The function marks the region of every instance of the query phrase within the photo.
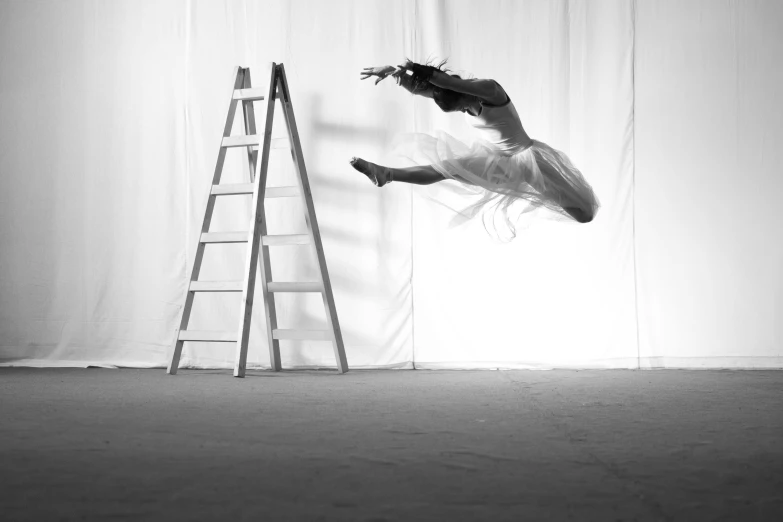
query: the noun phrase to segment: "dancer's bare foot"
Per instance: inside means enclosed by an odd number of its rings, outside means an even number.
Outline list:
[[[362,159],[354,157],[350,162],[353,167],[367,176],[376,186],[381,187],[391,181],[391,174],[389,168],[380,166]]]

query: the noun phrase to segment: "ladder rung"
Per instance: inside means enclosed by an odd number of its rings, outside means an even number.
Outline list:
[[[222,147],[239,147],[244,146],[259,145],[259,135],[239,135],[237,136],[232,136],[224,137],[222,141]]]
[[[255,186],[251,183],[246,184],[229,184],[213,185],[211,193],[213,195],[229,195],[248,194],[252,194]]]
[[[192,281],[190,285],[190,292],[234,292],[243,291],[243,281]]]
[[[267,286],[268,292],[323,292],[323,285],[319,282],[269,282]]]
[[[249,232],[215,232],[213,233],[202,233],[200,243],[237,243],[248,242]]]
[[[284,187],[270,187],[266,188],[265,194],[265,198],[292,197],[299,196],[300,194],[299,188],[295,186],[288,186]]]
[[[238,89],[234,91],[233,99],[237,100],[250,101],[264,100],[265,89],[255,88],[256,89],[250,88],[252,89]]]
[[[333,341],[333,333],[329,330],[302,330],[280,329],[273,329],[273,338],[280,340],[314,340]]]
[[[230,184],[212,185],[211,195],[231,195],[252,194],[254,187],[252,183],[246,184]],[[267,187],[265,193],[265,198],[294,197],[299,195],[299,191],[298,187],[292,186],[287,187]]]
[[[268,246],[302,245],[310,244],[310,237],[306,234],[293,234],[291,235],[270,235],[262,236],[262,244]]]
[[[281,138],[272,138],[270,144],[270,149],[291,149],[290,143],[290,139],[287,137],[283,137]],[[260,145],[251,146],[253,150],[257,150],[260,146]]]
[[[235,331],[230,332],[222,331],[212,331],[180,330],[178,340],[183,341],[221,342],[236,342],[238,338],[237,332]]]

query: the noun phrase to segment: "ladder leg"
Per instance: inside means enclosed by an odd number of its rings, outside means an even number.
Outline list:
[[[280,353],[279,340],[273,337],[273,331],[278,328],[277,321],[275,301],[273,293],[268,291],[268,283],[272,280],[271,270],[271,266],[268,246],[261,245],[262,250],[259,257],[259,269],[262,279],[262,288],[265,311],[270,361],[270,365],[273,371],[281,371],[281,358]],[[261,234],[266,236],[266,226],[264,224]]]
[[[279,340],[273,337],[273,331],[278,328],[277,319],[275,298],[273,293],[268,291],[268,284],[272,279],[269,247],[262,245],[262,251],[259,260],[259,271],[262,276],[262,289],[265,308],[266,329],[269,354],[270,366],[272,370],[277,372],[282,370]],[[262,234],[266,236],[266,226],[264,225]]]
[[[267,326],[272,367],[276,370],[280,369],[279,345],[272,337],[272,330],[276,321],[273,304],[266,285],[271,277],[268,250],[261,246],[261,236],[266,234],[264,203],[271,136],[274,113],[275,63],[271,67],[268,96],[266,97],[267,109],[263,141],[259,144],[260,154],[255,155],[256,163],[261,159],[260,165],[251,166],[251,171],[256,173],[254,184],[253,201],[253,217],[250,233],[251,237],[245,266],[246,282],[240,307],[240,320],[236,362],[234,370],[234,377],[244,377],[245,372],[255,285],[256,265],[260,264],[262,279],[262,288],[267,318]]]
[[[277,328],[276,308],[274,294],[268,291],[268,284],[272,279],[269,247],[262,244],[260,253],[258,266],[261,277],[261,287],[265,311],[266,325],[271,367],[274,371],[281,371],[279,340],[273,338],[272,332]],[[255,169],[259,150],[263,152],[264,141],[271,136],[275,104],[272,96],[267,99],[267,119],[265,123],[265,131],[264,138],[259,145],[258,149],[254,151],[249,146],[248,151],[248,158],[250,181],[254,182]],[[244,101],[243,105],[245,118],[245,131],[247,135],[256,135],[255,111],[251,101]],[[265,192],[268,162],[263,162],[263,156],[260,168],[262,179],[260,188]],[[244,81],[246,90],[251,88],[251,81],[250,70],[247,68]],[[261,221],[261,237],[267,235],[266,219]],[[275,73],[273,64],[270,76]]]
[[[208,196],[197,249],[191,267],[188,288],[182,310],[179,327],[175,334],[175,338],[173,343],[172,356],[166,372],[173,375],[177,373],[184,342],[179,340],[179,331],[187,329],[193,304],[194,293],[189,290],[190,282],[198,280],[204,253],[204,245],[201,241],[201,233],[207,233],[209,229],[215,205],[215,196],[211,194],[211,185],[210,192]],[[243,72],[241,68],[235,66],[234,73],[234,82],[224,128],[223,137],[229,136],[232,129],[237,103],[233,98],[233,92],[243,84]],[[213,176],[212,185],[219,184],[225,159],[226,149],[221,147],[219,151]]]
[[[281,102],[292,148],[292,153],[300,187],[306,206],[305,218],[312,245],[316,255],[320,271],[321,281],[323,285],[323,297],[327,321],[329,328],[332,332],[332,340],[338,371],[343,374],[349,370],[338,319],[319,229],[315,213],[314,205],[302,151],[288,87],[283,65],[279,64],[277,68],[281,89]]]
[[[184,341],[179,340],[179,330],[187,330],[194,298],[194,293],[186,290],[186,298],[182,313],[179,327],[175,333],[175,337],[173,353],[167,369],[167,373],[173,375],[177,373],[183,347]],[[194,263],[192,273],[196,274],[196,279],[201,266],[201,259],[203,256],[203,244],[199,244],[197,255],[197,259]]]
[[[167,373],[171,375],[176,375],[178,371],[178,368],[184,343],[184,341],[175,340],[175,343],[172,357],[167,368]]]

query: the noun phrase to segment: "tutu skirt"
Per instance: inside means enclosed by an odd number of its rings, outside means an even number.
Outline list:
[[[565,153],[537,140],[527,147],[510,152],[500,150],[488,141],[478,139],[469,146],[445,132],[439,130],[434,136],[421,133],[404,134],[397,139],[395,153],[415,165],[430,165],[448,180],[458,181],[447,189],[461,204],[444,203],[443,188],[426,195],[458,213],[452,223],[459,223],[481,216],[486,229],[500,238],[513,238],[524,214],[544,208],[548,217],[558,221],[589,222],[595,217],[600,205],[591,187]]]

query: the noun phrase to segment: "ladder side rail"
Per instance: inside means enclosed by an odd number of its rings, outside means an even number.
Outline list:
[[[261,235],[262,241],[259,262],[259,271],[261,275],[262,291],[267,329],[267,335],[270,358],[270,366],[275,371],[281,371],[281,362],[279,342],[272,334],[273,330],[277,328],[277,316],[274,295],[270,293],[267,286],[272,277],[269,250],[264,244],[263,239],[267,234],[265,206],[266,184],[268,169],[268,155],[266,161],[262,161],[261,169],[263,173],[263,180],[260,186],[264,208],[263,220],[261,224]],[[258,146],[248,146],[247,150],[250,182],[254,184],[259,149],[263,150],[264,145],[267,151],[271,148],[273,119],[275,105],[273,97],[276,88],[269,88],[265,98],[266,102],[266,116],[264,136],[260,139]],[[243,107],[245,119],[246,134],[253,135],[257,133],[253,100],[243,102]],[[276,71],[275,64],[271,62],[270,85],[274,85],[276,78]],[[250,69],[248,68],[245,74],[245,89],[251,89]],[[245,365],[237,363],[237,367]]]
[[[249,247],[246,254],[245,273],[245,285],[240,306],[239,332],[234,377],[244,377],[245,372],[255,286],[256,266],[259,265],[262,273],[262,289],[267,319],[267,328],[270,345],[271,366],[279,365],[279,343],[271,338],[271,332],[277,326],[274,305],[267,288],[267,282],[271,277],[271,270],[267,248],[261,245],[261,236],[266,234],[266,224],[264,204],[271,135],[273,125],[276,78],[276,68],[273,61],[270,68],[269,95],[267,99],[267,109],[264,130],[264,139],[260,142],[261,154],[255,156],[256,163],[260,157],[260,164],[250,167],[255,173],[252,210],[253,214],[249,234]]]
[[[190,290],[190,282],[198,280],[204,253],[205,244],[201,242],[201,234],[208,232],[215,205],[215,197],[212,193],[212,186],[220,183],[226,153],[226,149],[220,146],[212,181],[208,191],[207,200],[201,230],[198,236],[198,242],[195,255],[191,262],[190,276],[186,293],[185,301],[182,307],[180,322],[175,334],[172,356],[167,370],[167,374],[176,375],[178,368],[184,343],[185,342],[179,339],[181,330],[186,330],[188,326],[192,309],[195,292]],[[238,100],[233,99],[234,90],[241,88],[244,80],[241,67],[235,67],[233,86],[221,141],[224,137],[229,136],[233,125]]]
[[[269,246],[263,244],[263,238],[268,235],[266,220],[261,224],[261,241],[260,264],[259,268],[262,274],[262,293],[264,302],[267,336],[270,364],[273,371],[281,371],[280,342],[273,335],[274,330],[278,329],[276,307],[276,301],[273,294],[268,290],[268,283],[272,281],[272,276]],[[267,95],[266,116],[263,139],[258,147],[262,147],[262,160],[260,170],[262,178],[260,187],[262,191],[260,200],[266,209],[265,204],[268,169],[269,153],[271,147],[275,106],[277,83],[277,65],[272,61],[269,72],[269,83]],[[258,155],[258,148],[253,152]]]
[[[245,129],[245,135],[256,135],[256,126],[253,100],[242,100]],[[250,183],[254,183],[255,174],[254,170],[257,162],[258,149],[252,146],[248,146],[247,150],[249,174]],[[251,89],[251,82],[250,69],[246,68],[244,76],[244,82],[243,89]]]
[[[338,370],[342,374],[349,371],[332,290],[327,268],[325,256],[316,217],[313,200],[294,114],[289,90],[283,64],[279,64],[277,68],[281,94],[280,98],[287,127],[291,146],[291,151],[297,173],[297,178],[306,206],[305,218],[312,245],[319,265],[319,273],[323,287],[322,295],[326,312],[326,317],[329,328],[332,333],[332,339]]]

